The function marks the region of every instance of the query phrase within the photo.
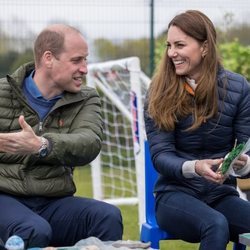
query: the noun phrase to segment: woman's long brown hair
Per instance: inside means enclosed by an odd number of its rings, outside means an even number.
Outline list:
[[[207,53],[202,62],[201,71],[194,97],[190,96],[184,88],[185,76],[176,75],[175,71],[175,67],[166,50],[149,87],[149,97],[148,110],[149,114],[154,120],[159,128],[163,128],[169,131],[174,130],[176,122],[181,118],[193,113],[194,122],[188,130],[193,130],[197,128],[205,121],[210,118],[215,116],[218,112],[217,95],[217,87],[216,74],[220,63],[216,45],[216,31],[214,25],[208,17],[199,11],[195,10],[190,10],[174,17],[167,27],[174,26],[179,28],[185,33],[195,39],[201,44],[205,42],[207,43]]]

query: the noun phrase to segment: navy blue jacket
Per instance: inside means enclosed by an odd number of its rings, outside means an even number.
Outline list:
[[[152,162],[159,175],[158,181],[155,186],[155,192],[163,192],[169,190],[181,190],[195,196],[208,202],[212,202],[218,198],[229,193],[236,193],[235,186],[236,182],[235,177],[230,176],[222,185],[211,182],[202,177],[186,178],[182,175],[182,166],[184,162],[188,160],[210,159],[223,158],[232,149],[236,138],[238,143],[246,142],[250,136],[250,85],[244,77],[221,68],[218,72],[218,104],[219,114],[217,118],[213,118],[202,124],[199,128],[194,131],[184,131],[191,126],[192,120],[191,115],[178,121],[174,131],[168,132],[157,128],[154,122],[147,113],[147,100],[145,104],[144,116],[147,138],[149,143]]]

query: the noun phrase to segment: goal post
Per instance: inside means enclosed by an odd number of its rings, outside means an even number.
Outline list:
[[[138,57],[131,57],[123,59],[91,64],[88,67],[87,84],[96,88],[100,95],[102,103],[102,110],[104,125],[104,133],[102,149],[98,157],[91,163],[93,190],[93,197],[116,205],[129,204],[138,204],[138,218],[140,225],[145,219],[144,209],[145,211],[144,168],[145,161],[144,156],[144,148],[145,132],[143,116],[143,105],[146,93],[150,80],[141,70],[140,65],[140,61]]]

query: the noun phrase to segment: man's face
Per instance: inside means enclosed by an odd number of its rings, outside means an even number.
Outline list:
[[[73,93],[79,92],[83,82],[83,78],[87,73],[87,65],[88,47],[84,39],[80,34],[76,33],[66,34],[65,41],[65,46],[64,44],[65,50],[58,56],[53,58],[53,64],[52,69],[50,73],[51,82],[53,83],[52,89],[59,93],[65,91]]]

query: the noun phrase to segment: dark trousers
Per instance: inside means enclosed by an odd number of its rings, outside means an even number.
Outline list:
[[[238,235],[242,233],[250,232],[250,202],[242,199],[235,195],[230,195],[226,196],[215,203],[209,205],[202,201],[192,196],[182,192],[176,191],[172,192],[166,192],[157,196],[156,215],[157,221],[160,227],[179,239],[189,242],[200,242],[200,250],[209,250],[213,249],[220,250],[225,250],[229,240],[237,242],[238,240]]]
[[[113,241],[122,239],[123,228],[120,210],[115,206],[99,201],[93,199],[71,196],[60,198],[23,198],[0,194],[0,237],[4,242],[12,235],[18,235],[24,240],[26,248],[31,247],[62,246],[71,246],[80,240],[92,236],[96,237],[104,241]]]

